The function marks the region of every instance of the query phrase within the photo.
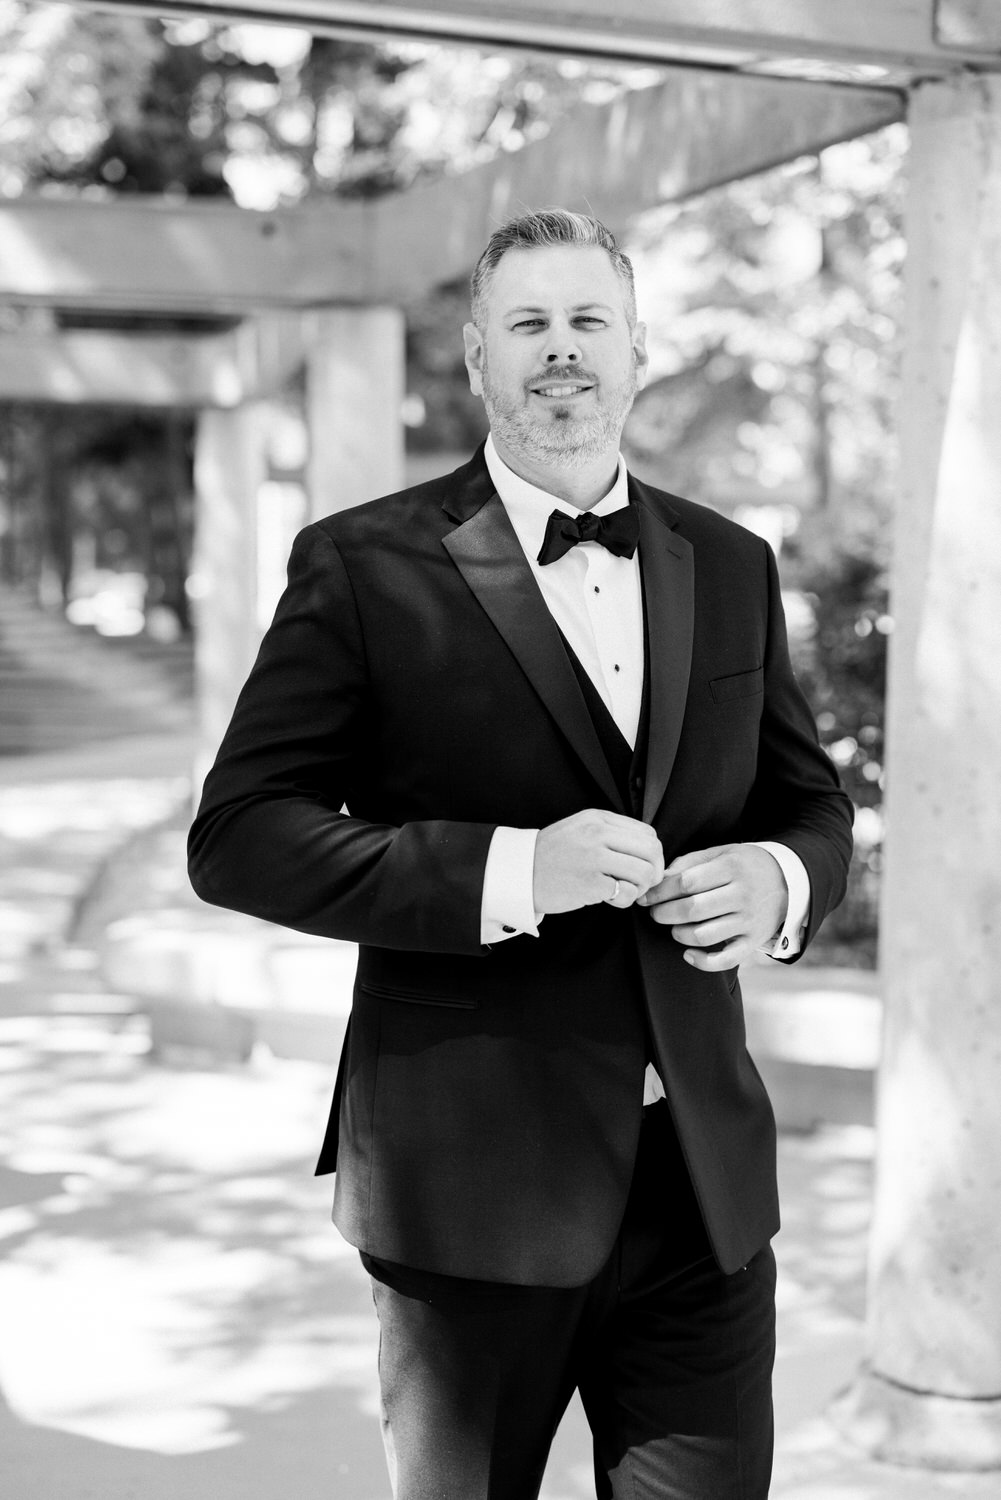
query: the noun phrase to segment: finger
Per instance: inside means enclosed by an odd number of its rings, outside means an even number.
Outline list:
[[[664,895],[668,897],[708,890],[727,883],[735,874],[734,850],[736,846],[729,845],[696,852],[672,861],[666,868]]]
[[[693,967],[705,972],[719,972],[734,968],[751,957],[753,950],[751,943],[744,937],[725,944],[719,949],[712,951],[694,948],[686,949],[683,954],[684,959]]]
[[[683,945],[704,949],[735,940],[750,938],[746,923],[735,913],[714,920],[695,924],[681,924],[672,928],[672,937]]]
[[[583,814],[582,816],[595,816],[610,830],[638,833],[659,842],[658,836],[651,824],[631,816],[606,810],[598,810],[591,814]]]
[[[651,825],[629,815],[623,814],[607,809],[590,809],[579,816],[593,816],[597,817],[610,826],[629,827],[641,829],[651,833],[653,832]]]
[[[636,898],[639,893],[638,888],[630,881],[618,880],[612,887],[612,894],[605,898],[605,903],[618,909],[626,909],[635,904]]]
[[[581,816],[597,819],[596,826],[600,831],[599,836],[609,847],[630,851],[635,848],[657,850],[663,859],[663,852],[659,836],[650,824],[628,816],[603,810]]]
[[[651,902],[651,891],[641,898],[644,905],[651,907],[651,913],[656,921],[663,924],[696,923],[730,915],[746,915],[739,899],[739,893],[734,885],[728,885],[694,896],[687,896],[664,901]]]
[[[615,879],[629,881],[636,889],[637,896],[647,891],[656,878],[656,869],[646,859],[622,853],[606,852],[601,858],[598,876],[599,881],[609,876]],[[607,891],[603,891],[599,899],[603,899]]]
[[[607,830],[603,842],[605,848],[611,852],[631,854],[649,860],[657,871],[657,880],[663,878],[665,867],[662,845],[654,830],[647,825],[635,823],[628,827],[618,827]]]
[[[679,871],[670,866],[656,889],[650,892],[647,905],[657,901],[671,900],[725,887],[733,881],[734,871],[732,857],[726,853],[704,863]]]
[[[697,866],[692,867],[678,874],[678,880],[681,892],[686,895],[695,895],[731,885],[736,881],[738,874],[736,863],[732,854],[727,851],[711,860]]]
[[[726,844],[693,851],[677,857],[671,861],[667,868],[668,874],[681,873],[707,863],[733,850],[734,844]]]

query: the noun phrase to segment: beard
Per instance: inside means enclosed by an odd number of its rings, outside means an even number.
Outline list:
[[[575,416],[570,406],[550,397],[551,411],[546,417],[534,417],[525,402],[525,394],[517,398],[497,387],[490,376],[489,363],[484,349],[482,368],[482,396],[492,431],[510,451],[538,461],[555,462],[566,468],[583,467],[619,446],[622,428],[638,389],[635,369],[617,386],[605,391],[603,403],[586,416]],[[567,383],[594,383],[594,377],[585,371],[561,367],[543,372],[547,379],[565,379]]]

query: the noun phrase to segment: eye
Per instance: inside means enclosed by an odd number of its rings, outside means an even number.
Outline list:
[[[574,319],[575,324],[580,325],[586,325],[596,327],[603,327],[605,324],[605,320],[595,315],[582,315]]]
[[[532,329],[545,326],[545,321],[540,318],[520,320],[511,326],[514,329]]]

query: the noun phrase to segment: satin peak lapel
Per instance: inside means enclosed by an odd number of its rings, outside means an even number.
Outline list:
[[[624,810],[616,784],[556,626],[546,606],[499,497],[495,493],[467,519],[443,537],[443,544],[465,581],[505,641],[553,719],[608,798],[611,808]],[[449,512],[455,514],[460,506],[448,505]]]
[[[691,544],[671,528],[674,517],[666,502],[633,481],[633,497],[640,515],[640,552],[649,645],[648,665],[649,723],[643,813],[643,820],[651,824],[663,799],[677,753],[685,711],[691,667],[694,624],[694,556]]]

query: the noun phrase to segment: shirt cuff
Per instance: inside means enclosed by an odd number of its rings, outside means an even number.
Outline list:
[[[756,845],[771,854],[779,865],[786,883],[788,894],[787,914],[782,927],[772,941],[761,945],[759,951],[777,959],[789,959],[801,953],[806,926],[809,919],[811,899],[809,877],[800,857],[787,846],[778,842],[762,841]]]
[[[481,903],[481,926],[480,939],[483,944],[493,944],[520,934],[527,934],[537,937],[540,915],[535,912],[533,902],[534,865],[536,842],[539,830],[500,826],[495,829],[487,855]]]

